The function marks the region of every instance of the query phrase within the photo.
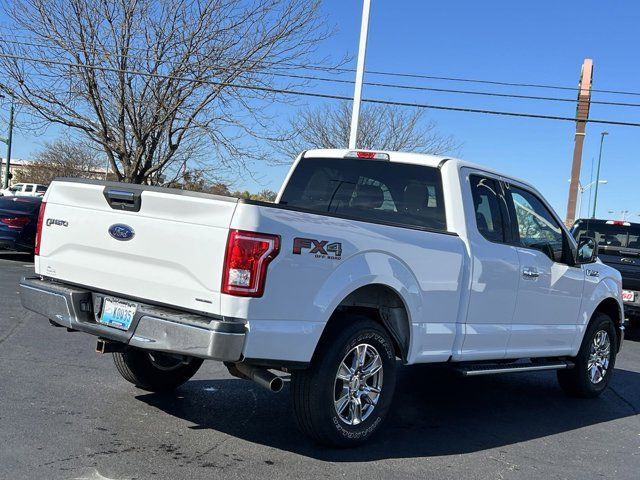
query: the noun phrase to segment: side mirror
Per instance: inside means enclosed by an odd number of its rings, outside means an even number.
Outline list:
[[[598,248],[597,244],[593,238],[584,236],[579,238],[577,249],[576,260],[576,264],[586,264],[595,262],[597,258],[598,252]]]

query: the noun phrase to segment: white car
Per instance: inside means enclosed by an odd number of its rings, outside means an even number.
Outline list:
[[[6,189],[0,190],[0,196],[22,196],[39,197],[43,197],[46,192],[48,187],[46,185],[27,183],[18,183]]]
[[[578,245],[540,193],[527,183],[458,159],[404,153],[337,150],[305,151],[294,163],[274,204],[177,190],[125,184],[71,179],[54,181],[44,198],[36,247],[35,276],[21,281],[22,305],[49,318],[52,324],[96,335],[100,352],[113,353],[116,367],[125,379],[146,390],[170,390],[189,380],[205,358],[224,361],[231,373],[276,391],[283,387],[283,375],[290,374],[295,418],[302,431],[323,444],[350,446],[365,442],[379,429],[389,409],[395,388],[397,358],[404,364],[440,363],[466,376],[556,369],[561,386],[570,396],[595,397],[608,386],[624,334],[620,274],[597,260],[594,239],[584,238]],[[229,404],[229,415],[243,414]]]

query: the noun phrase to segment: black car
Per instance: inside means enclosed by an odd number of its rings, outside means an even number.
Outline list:
[[[625,315],[631,320],[640,321],[640,224],[623,221],[588,219],[578,219],[571,230],[576,240],[584,236],[594,238],[598,245],[598,257],[604,263],[620,271],[622,276],[623,298],[625,309]]]
[[[33,252],[34,248],[38,217],[40,206],[42,202],[42,198],[32,197],[0,197],[0,249],[7,249],[20,251]]]

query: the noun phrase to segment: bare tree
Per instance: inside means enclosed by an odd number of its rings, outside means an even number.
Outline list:
[[[3,88],[29,109],[38,122],[60,124],[78,132],[102,148],[119,180],[137,183],[165,183],[180,175],[185,160],[217,161],[228,167],[242,166],[247,158],[257,158],[257,152],[238,137],[259,136],[268,123],[262,108],[273,101],[276,93],[254,89],[273,86],[273,74],[286,68],[292,60],[306,64],[317,43],[329,34],[319,14],[319,0],[12,0],[4,9],[13,22],[11,32],[0,45]]]
[[[81,142],[76,142],[65,139],[59,139],[53,142],[47,143],[30,164],[20,168],[16,176],[18,181],[31,183],[48,184],[57,177],[105,178],[105,163],[97,151]]]
[[[440,134],[434,121],[424,121],[423,110],[376,104],[364,104],[361,110],[357,141],[358,148],[373,150],[381,150],[404,151],[435,154],[449,154],[457,152],[461,145],[453,137]],[[276,148],[289,157],[285,162],[296,156],[302,151],[313,148],[347,148],[349,141],[351,118],[351,103],[346,101],[338,104],[325,105],[318,108],[304,110],[290,121],[290,130],[285,140],[276,143]]]

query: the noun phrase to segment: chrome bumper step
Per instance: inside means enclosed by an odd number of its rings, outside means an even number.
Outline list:
[[[550,360],[548,361],[527,362],[517,363],[485,363],[467,364],[456,366],[456,370],[464,376],[473,376],[488,375],[504,373],[525,372],[551,370],[574,368],[574,363],[568,360]]]

